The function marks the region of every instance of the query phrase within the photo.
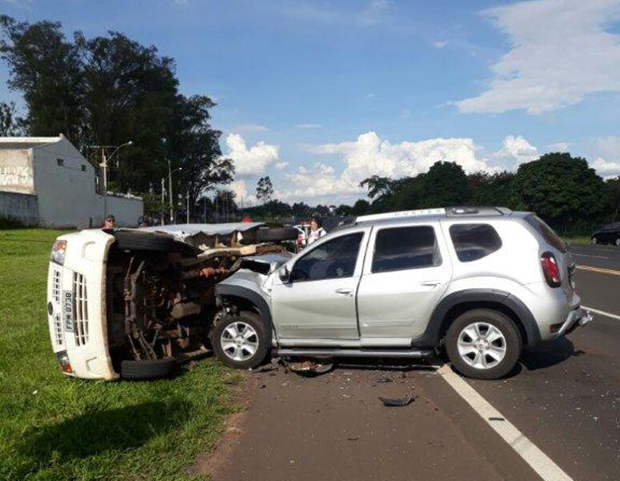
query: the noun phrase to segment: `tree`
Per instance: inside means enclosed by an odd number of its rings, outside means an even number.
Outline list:
[[[471,194],[470,204],[477,206],[496,206],[511,207],[513,200],[511,193],[515,174],[510,172],[502,172],[491,174],[484,172],[478,172],[467,176]]]
[[[25,22],[19,23],[4,14],[0,19],[0,29],[3,35],[0,39],[0,57],[8,64],[10,75],[8,84],[11,89],[23,92],[28,111],[25,121],[29,135],[35,136],[48,136],[62,133],[78,146],[82,145],[84,121],[83,96],[83,81],[81,63],[76,46],[66,40],[59,22],[42,21],[31,25]]]
[[[588,164],[584,158],[573,157],[568,153],[551,153],[541,156],[539,160],[523,164],[519,168],[513,182],[513,202],[518,209],[534,211],[550,224],[565,233],[572,233],[581,230],[587,230],[603,218],[608,201],[605,195],[605,183]]]
[[[265,203],[270,201],[273,195],[274,191],[273,187],[272,182],[269,176],[265,176],[260,178],[257,184],[256,195],[257,199],[261,200]]]
[[[291,208],[293,216],[301,218],[306,218],[311,216],[313,212],[313,208],[303,202],[298,203],[294,203]]]
[[[364,199],[358,199],[353,206],[351,214],[355,216],[358,216],[365,215],[369,212],[370,208],[370,206],[369,202]]]
[[[0,102],[0,136],[16,136],[21,135],[23,119],[18,118],[16,112],[16,108],[14,103]]]
[[[432,165],[425,177],[420,200],[419,208],[430,208],[459,205],[463,205],[467,202],[469,195],[469,188],[466,175],[462,167],[458,164],[454,162],[447,162],[439,161]]]
[[[368,190],[368,197],[371,199],[379,199],[390,195],[392,191],[392,180],[388,177],[382,177],[375,175],[365,179],[360,183],[360,187],[364,188],[365,186]]]
[[[184,96],[179,93],[174,61],[160,54],[154,46],[144,46],[117,32],[111,32],[107,35],[88,39],[81,32],[76,32],[72,41],[66,39],[59,23],[43,21],[32,24],[18,22],[4,15],[0,19],[0,58],[8,64],[10,74],[9,87],[23,93],[28,112],[23,124],[28,135],[49,136],[63,133],[84,153],[89,145],[120,145],[132,139],[132,146],[120,150],[108,172],[110,187],[122,191],[147,192],[164,177],[168,176],[168,159],[177,173],[172,177],[174,192],[189,193],[191,203],[216,185],[229,182],[234,171],[232,161],[222,158],[219,143],[220,132],[211,128],[209,110],[216,105],[206,96]]]

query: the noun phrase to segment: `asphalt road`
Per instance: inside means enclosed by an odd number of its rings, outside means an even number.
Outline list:
[[[252,399],[230,455],[213,475],[214,481],[347,479],[364,480],[390,479],[399,480],[559,480],[591,481],[620,479],[620,319],[594,314],[594,322],[563,339],[527,350],[517,371],[502,381],[465,381],[501,414],[495,421],[511,423],[519,434],[512,446],[501,437],[470,403],[455,390],[437,370],[429,366],[395,367],[344,365],[328,374],[313,378],[304,378],[280,368],[250,375],[248,387]],[[620,249],[609,246],[571,247],[577,263],[577,289],[586,307],[620,316]],[[416,395],[412,403],[404,407],[384,407],[379,396],[402,398]],[[549,461],[534,467],[523,459],[535,450]]]

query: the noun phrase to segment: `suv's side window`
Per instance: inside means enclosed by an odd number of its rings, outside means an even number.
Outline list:
[[[352,234],[345,235],[324,243],[315,248],[296,262],[291,273],[291,280],[296,282],[303,281],[313,281],[326,279],[351,277],[354,273],[361,241],[364,234],[360,232]]]
[[[430,226],[413,226],[381,229],[377,232],[372,263],[372,272],[376,273],[436,266],[441,264],[441,257],[437,245],[434,229]]]
[[[501,239],[496,231],[491,225],[485,224],[456,224],[449,227],[450,235],[459,261],[464,262],[471,262],[487,256],[500,249],[502,245]]]

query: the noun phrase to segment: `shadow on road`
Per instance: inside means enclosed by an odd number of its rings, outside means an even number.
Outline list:
[[[527,369],[531,371],[547,368],[561,363],[572,357],[579,356],[586,353],[581,350],[575,350],[572,342],[567,337],[562,337],[554,341],[540,344],[534,347],[525,349],[522,356],[521,361],[522,365]]]

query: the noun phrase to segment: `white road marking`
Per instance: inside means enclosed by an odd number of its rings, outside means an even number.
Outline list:
[[[576,265],[576,269],[606,274],[618,276],[620,276],[620,271],[610,269],[594,267],[593,266],[581,265]]]
[[[595,309],[590,307],[582,306],[583,308],[592,312],[593,313],[611,318],[618,320],[620,320],[620,315],[613,314],[603,311]]]
[[[438,372],[449,385],[472,407],[494,431],[501,436],[527,464],[545,481],[574,481],[561,468],[535,445],[519,430],[488,402],[471,386],[463,379],[452,371],[447,364],[440,368]]]
[[[576,256],[592,258],[603,259],[609,259],[609,257],[601,256],[597,256],[582,254],[572,252],[572,255]]]

